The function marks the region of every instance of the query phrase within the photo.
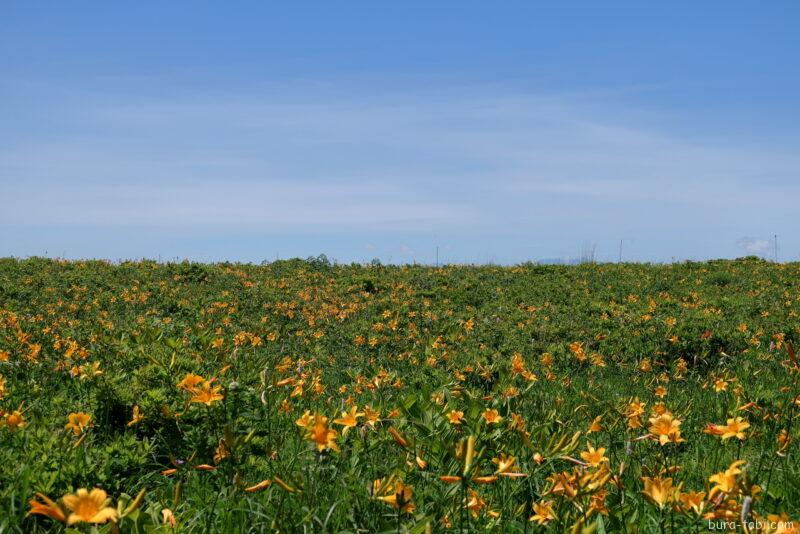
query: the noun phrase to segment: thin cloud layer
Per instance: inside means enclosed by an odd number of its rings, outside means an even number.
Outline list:
[[[768,240],[750,237],[743,237],[737,240],[736,245],[747,253],[757,255],[762,255],[768,252],[771,248],[771,244]]]
[[[654,127],[646,108],[627,106],[605,93],[538,95],[494,88],[370,93],[300,85],[256,92],[216,94],[190,93],[175,97],[127,99],[113,93],[72,93],[39,88],[60,103],[47,115],[29,117],[28,134],[15,136],[0,155],[3,194],[12,201],[0,215],[0,223],[14,225],[103,227],[115,226],[180,229],[183,236],[215,229],[237,234],[350,235],[355,240],[366,231],[397,237],[402,257],[413,248],[405,237],[440,234],[457,243],[478,234],[512,246],[534,235],[539,249],[554,251],[559,240],[602,242],[637,236],[666,249],[679,250],[681,241],[699,238],[696,249],[709,248],[703,232],[721,235],[713,253],[721,255],[760,250],[757,239],[745,244],[734,236],[753,231],[784,230],[800,189],[793,178],[800,159],[794,152],[738,139],[698,137],[688,129]],[[41,134],[54,126],[63,133]]]

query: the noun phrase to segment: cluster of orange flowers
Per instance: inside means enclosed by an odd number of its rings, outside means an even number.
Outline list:
[[[103,489],[95,488],[90,491],[80,488],[76,493],[66,495],[57,503],[41,493],[36,493],[40,501],[30,500],[30,514],[46,516],[69,525],[73,525],[77,523],[86,523],[99,524],[117,520],[121,513],[114,507],[110,506],[112,502]],[[129,513],[137,509],[144,494],[143,492],[138,499],[124,512]]]
[[[40,305],[40,313],[19,316],[0,310],[0,332],[14,349],[0,351],[0,363],[12,358],[54,371],[77,389],[88,391],[114,379],[116,363],[97,348],[111,346],[105,333],[121,330],[141,344],[160,344],[151,354],[172,354],[170,365],[141,351],[154,368],[171,370],[158,396],[126,399],[127,427],[117,422],[127,436],[159,432],[165,421],[183,423],[193,415],[205,432],[203,444],[155,469],[161,483],[178,485],[201,476],[224,480],[240,498],[259,499],[258,492],[284,491],[288,500],[309,499],[313,467],[372,461],[368,477],[357,471],[348,479],[370,506],[385,506],[400,519],[430,520],[432,498],[442,527],[477,519],[490,529],[511,515],[556,530],[578,525],[589,528],[596,516],[614,515],[618,496],[636,495],[650,517],[661,518],[672,511],[685,521],[754,518],[773,501],[752,463],[755,453],[790,459],[797,432],[790,419],[800,406],[797,384],[800,371],[787,334],[772,333],[766,309],[741,324],[729,323],[734,350],[714,345],[716,332],[708,329],[723,316],[723,304],[709,300],[702,276],[686,278],[690,290],[681,296],[668,291],[600,297],[587,280],[575,281],[574,295],[592,295],[590,322],[573,321],[562,301],[512,294],[509,284],[486,288],[503,306],[480,308],[481,294],[451,302],[449,286],[423,291],[402,273],[386,280],[359,272],[345,283],[326,271],[298,270],[289,275],[260,275],[244,266],[218,268],[228,285],[199,302],[191,319],[160,311],[159,295],[167,295],[169,306],[187,307],[194,295],[182,289],[186,276],[114,289],[105,298],[131,312],[117,316],[102,309],[83,286],[70,287],[76,302],[60,296]],[[55,501],[40,493],[30,504],[30,512],[65,524],[117,522],[131,512],[128,503],[114,505],[102,489],[79,489]],[[791,378],[775,387],[776,397],[794,395],[787,414],[746,389],[747,378],[732,365],[727,351],[765,361]],[[54,424],[59,442],[89,448],[104,429],[104,418],[89,394],[71,414],[58,413]],[[16,400],[0,411],[0,430],[18,441],[43,420],[30,405]],[[708,471],[700,462],[690,468],[689,451],[713,447],[717,456]],[[650,349],[632,355],[619,334]],[[791,532],[788,517],[765,515],[785,532]],[[0,374],[0,401],[16,392]],[[90,312],[94,320],[82,335],[78,317]],[[456,271],[446,268],[425,273],[428,277],[448,277]],[[766,282],[751,290],[754,303],[771,285]],[[259,471],[249,472],[242,458],[257,457]],[[797,297],[782,295],[789,317]],[[257,317],[245,317],[253,302],[258,302]],[[508,278],[524,269],[491,272]],[[614,392],[603,382],[607,379],[623,385]],[[175,522],[172,512],[164,508],[165,523]],[[299,475],[295,460],[311,473]],[[777,354],[789,350],[788,362]],[[253,436],[258,445],[242,444]]]
[[[214,385],[215,378],[207,380],[198,375],[189,373],[177,385],[178,388],[187,392],[192,395],[189,400],[192,403],[200,403],[209,406],[224,399],[224,395],[220,393],[221,389],[221,385]]]

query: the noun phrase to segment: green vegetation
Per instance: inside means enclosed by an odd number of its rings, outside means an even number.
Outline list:
[[[797,455],[800,368],[791,348],[800,335],[800,264],[774,264],[754,259],[659,266],[641,264],[507,267],[335,266],[323,259],[279,261],[268,265],[69,262],[38,259],[0,261],[0,531],[203,532],[417,532],[467,529],[509,532],[677,532],[706,531],[708,520],[765,520],[763,532],[791,532],[784,521],[800,519],[800,465]]]

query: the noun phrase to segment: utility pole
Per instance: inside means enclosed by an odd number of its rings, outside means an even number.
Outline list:
[[[439,265],[439,247],[440,246],[436,245],[436,265],[437,269]]]
[[[622,253],[623,241],[624,240],[620,239],[619,248],[619,256],[618,263],[621,263],[622,261]]]

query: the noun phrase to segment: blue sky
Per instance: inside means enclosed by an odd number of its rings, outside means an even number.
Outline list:
[[[772,239],[778,233],[780,259],[800,259],[800,5],[796,2],[564,2],[547,5],[530,2],[190,2],[4,2],[0,13],[0,255],[257,261],[323,253],[342,261],[433,262],[437,244],[441,261],[510,263],[545,258],[572,258],[593,245],[599,260],[617,260],[620,238],[625,260],[658,261],[773,254]]]

